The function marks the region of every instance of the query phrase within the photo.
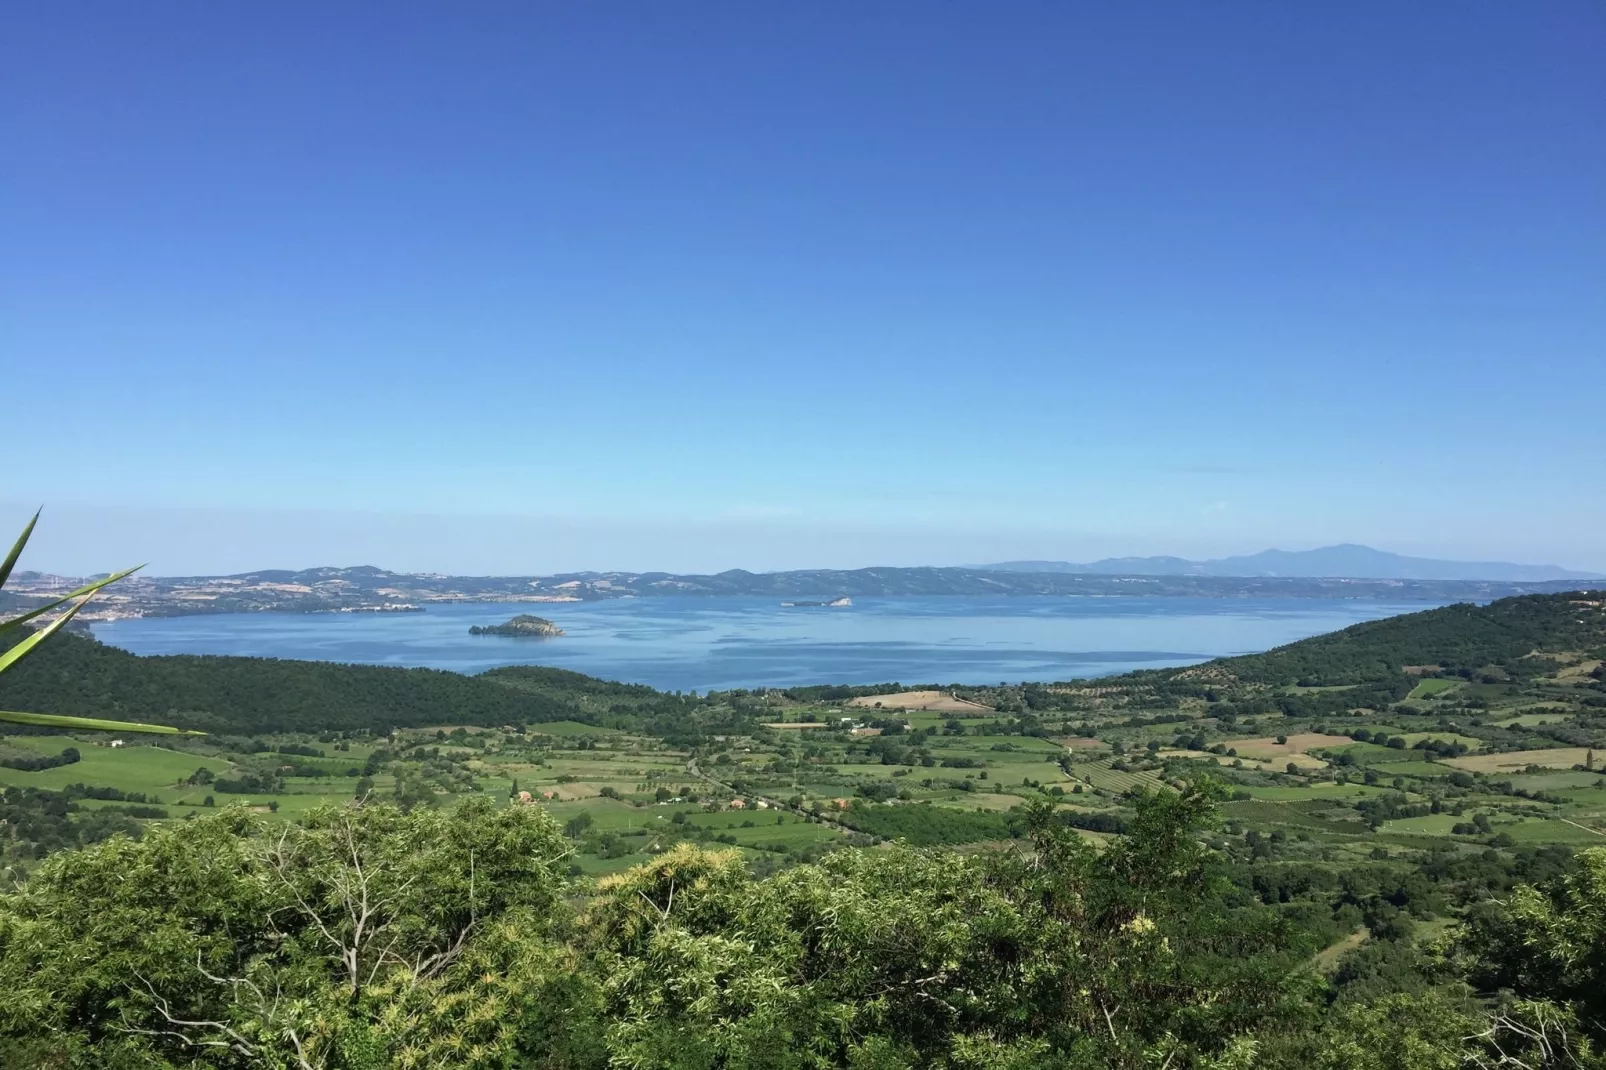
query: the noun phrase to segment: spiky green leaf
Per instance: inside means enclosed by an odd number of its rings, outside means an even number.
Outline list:
[[[41,642],[60,629],[82,610],[89,600],[87,596],[44,628],[34,632],[0,655],[0,674],[8,669]]]
[[[28,541],[38,521],[42,507],[27,524],[9,552],[0,568],[0,587],[3,587]]]
[[[76,598],[84,598],[144,567],[140,565],[122,571],[85,585],[44,605],[35,608],[19,616],[0,623],[0,634],[30,621]]]

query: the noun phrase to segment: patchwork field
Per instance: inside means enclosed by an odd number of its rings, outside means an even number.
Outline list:
[[[1420,742],[1435,740],[1450,743],[1458,743],[1466,747],[1470,751],[1475,751],[1483,747],[1483,741],[1475,737],[1465,735],[1450,731],[1403,732],[1398,736],[1410,747]]]
[[[948,692],[933,690],[919,690],[888,694],[857,697],[849,701],[846,705],[856,708],[875,708],[962,713],[993,713],[993,708],[975,702],[960,698]]]
[[[1564,723],[1570,719],[1569,714],[1547,713],[1532,713],[1519,715],[1494,722],[1496,726],[1506,728],[1545,725]]]
[[[1327,762],[1309,752],[1323,747],[1351,745],[1352,741],[1348,737],[1309,732],[1288,735],[1285,742],[1280,743],[1273,737],[1232,740],[1231,745],[1241,756],[1257,758],[1271,762],[1294,763],[1302,768],[1315,769],[1325,768]]]
[[[1521,821],[1502,830],[1518,843],[1568,843],[1580,846],[1606,846],[1606,829],[1588,826],[1572,820]]]
[[[1118,823],[1129,792],[1164,790],[1171,779],[1209,769],[1239,785],[1228,811],[1238,829],[1280,830],[1306,855],[1344,854],[1374,835],[1401,846],[1430,840],[1475,841],[1469,816],[1444,812],[1387,816],[1372,829],[1358,806],[1425,807],[1425,792],[1455,770],[1506,776],[1522,791],[1567,792],[1572,814],[1489,801],[1490,830],[1518,843],[1582,843],[1595,836],[1606,808],[1606,785],[1597,773],[1572,770],[1587,759],[1587,748],[1532,749],[1428,762],[1421,752],[1360,742],[1332,732],[1291,731],[1281,743],[1275,735],[1208,737],[1223,753],[1168,746],[1145,750],[1135,744],[1179,734],[1170,724],[1045,738],[1009,733],[1005,717],[962,718],[962,732],[939,710],[913,712],[927,723],[899,734],[855,735],[840,720],[875,708],[809,706],[812,723],[780,719],[754,735],[715,739],[695,755],[647,737],[572,721],[498,730],[443,727],[401,733],[387,741],[262,740],[266,753],[233,753],[202,741],[108,744],[104,735],[84,733],[77,762],[46,769],[0,768],[0,786],[62,790],[78,784],[113,788],[172,818],[231,803],[284,817],[366,793],[443,801],[469,792],[511,799],[525,793],[572,830],[577,871],[598,875],[637,863],[683,838],[737,846],[763,866],[906,828],[878,811],[927,802],[919,832],[951,843],[979,835],[989,843],[1021,832],[1013,816],[1033,798],[1052,797],[1093,840],[1109,837],[1100,814]],[[75,736],[8,736],[5,754],[51,757]],[[1401,726],[1399,738],[1482,745],[1478,736]],[[85,812],[129,810],[117,799],[85,798],[78,804]],[[1349,762],[1349,778],[1312,750]],[[372,759],[384,758],[383,770],[364,776]]]
[[[1442,766],[1431,762],[1407,760],[1372,763],[1369,768],[1385,776],[1399,776],[1430,777],[1443,776],[1446,771]]]
[[[1178,758],[1210,761],[1218,765],[1270,772],[1283,772],[1287,764],[1285,760],[1282,764],[1269,760],[1223,754],[1200,753],[1172,748],[1163,748],[1155,752],[1157,758],[1164,759]]]
[[[1487,773],[1519,772],[1531,766],[1552,769],[1571,769],[1574,765],[1583,766],[1592,753],[1589,747],[1560,747],[1550,749],[1521,751],[1493,754],[1471,755],[1446,760],[1446,764],[1472,772]],[[1606,755],[1596,755],[1596,761],[1600,762]]]
[[[839,846],[897,840],[954,846],[1004,842],[1026,835],[1027,812],[1047,810],[1090,839],[1117,836],[1135,809],[1132,797],[1208,777],[1221,785],[1227,821],[1210,842],[1232,857],[1342,864],[1430,849],[1476,852],[1522,844],[1579,844],[1606,823],[1606,775],[1593,768],[1580,738],[1606,741],[1593,656],[1551,661],[1481,661],[1450,680],[1435,665],[1378,683],[1326,683],[1322,659],[1258,679],[1242,659],[1160,675],[1048,685],[920,689],[829,700],[830,688],[675,697],[536,669],[506,677],[507,685],[567,702],[568,719],[491,727],[452,722],[393,730],[128,739],[114,748],[107,732],[22,725],[0,739],[0,788],[62,793],[96,837],[231,804],[278,816],[369,797],[426,807],[473,795],[546,807],[568,831],[579,872],[603,873],[644,860],[681,839],[739,847],[761,868],[793,864]]]
[[[1422,699],[1444,694],[1457,688],[1464,686],[1464,681],[1439,678],[1422,679],[1408,695],[1407,699]]]

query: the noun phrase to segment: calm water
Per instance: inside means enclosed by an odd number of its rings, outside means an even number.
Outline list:
[[[781,608],[775,598],[661,598],[547,605],[485,603],[441,605],[416,614],[238,614],[133,620],[96,626],[100,639],[140,654],[231,654],[437,668],[472,673],[507,664],[542,664],[678,691],[819,683],[982,683],[1065,679],[1192,663],[1221,655],[1254,652],[1370,619],[1429,608],[1425,603],[1394,604],[1345,600],[1013,597],[1008,598],[918,597],[857,599],[851,609]],[[546,640],[468,635],[470,625],[499,623],[522,611],[550,617],[568,634]]]

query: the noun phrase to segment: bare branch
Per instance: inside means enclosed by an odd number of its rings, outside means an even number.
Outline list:
[[[247,1058],[255,1058],[256,1048],[249,1040],[225,1022],[217,1020],[186,1019],[173,1015],[168,1001],[159,994],[147,978],[138,976],[149,993],[153,1008],[171,1028],[154,1030],[134,1025],[128,1019],[126,1009],[122,1014],[124,1024],[118,1027],[120,1031],[133,1034],[172,1037],[191,1047],[206,1048],[223,1048],[233,1050]],[[208,1030],[222,1034],[222,1037],[198,1037],[184,1030]]]
[[[475,930],[475,922],[471,921],[459,934],[454,942],[445,950],[418,960],[413,967],[414,981],[431,978],[439,974],[460,956],[469,937]]]
[[[289,830],[281,831],[279,839],[267,857],[268,864],[285,890],[291,894],[300,910],[301,914],[310,920],[328,942],[338,951],[343,950],[343,943],[324,923],[320,915],[299,893],[287,873],[288,861],[285,856],[285,848]]]

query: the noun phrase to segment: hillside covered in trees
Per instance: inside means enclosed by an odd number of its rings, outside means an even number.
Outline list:
[[[1489,903],[1449,937],[1432,976],[1399,991],[1363,987],[1337,1003],[1310,962],[1314,945],[1298,923],[1235,886],[1201,837],[1216,822],[1218,790],[1207,784],[1137,796],[1129,834],[1101,852],[1036,807],[1024,850],[967,855],[913,848],[847,852],[756,880],[735,853],[682,846],[575,895],[561,868],[568,841],[540,808],[467,804],[451,812],[370,805],[318,811],[287,827],[232,811],[54,856],[24,889],[0,898],[0,1059],[6,1066],[397,1068],[917,1069],[1450,1070],[1457,1067],[1599,1067],[1606,968],[1606,849],[1582,853],[1562,874]]]
[[[141,657],[78,634],[60,633],[0,679],[0,709],[154,722],[210,732],[276,732],[383,729],[431,724],[493,725],[543,722],[573,718],[605,723],[618,698],[622,717],[629,719],[641,706],[678,708],[677,699],[645,688],[612,684],[572,673],[538,668],[499,670],[477,677],[435,670],[242,657],[174,655]]]
[[[1398,676],[1410,670],[1466,669],[1471,672],[1492,665],[1510,667],[1535,654],[1592,649],[1606,643],[1601,604],[1606,592],[1572,592],[1502,599],[1485,605],[1460,604],[1367,622],[1259,654],[1222,659],[1212,665],[1246,683],[1280,684],[1301,683],[1307,686],[1349,685]]]

